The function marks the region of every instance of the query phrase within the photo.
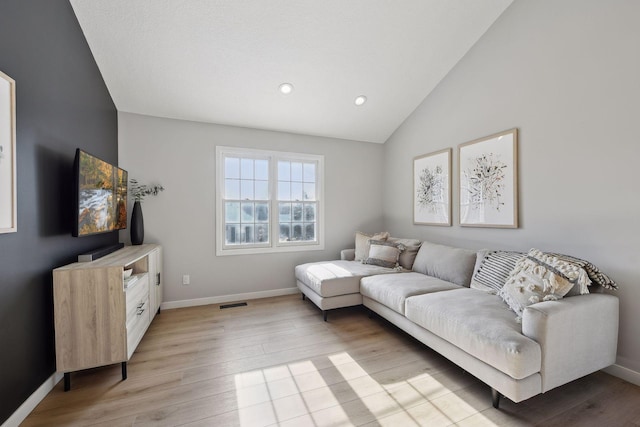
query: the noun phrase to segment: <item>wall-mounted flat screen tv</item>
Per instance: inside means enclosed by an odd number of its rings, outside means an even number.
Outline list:
[[[77,237],[109,232],[127,228],[127,194],[128,176],[127,172],[80,149],[77,149],[74,164],[75,190],[75,219],[73,235]]]

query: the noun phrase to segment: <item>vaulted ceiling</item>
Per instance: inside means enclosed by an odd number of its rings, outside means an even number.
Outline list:
[[[121,111],[163,117],[382,143],[393,133],[496,20],[513,0],[107,0],[70,0],[73,8],[117,109]],[[293,84],[293,91],[286,96],[278,90],[284,82]],[[362,106],[355,106],[354,99],[363,94],[367,100]]]

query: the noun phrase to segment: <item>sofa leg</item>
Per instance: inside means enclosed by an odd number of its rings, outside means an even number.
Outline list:
[[[327,310],[323,310],[323,316],[325,323],[327,320],[327,314],[328,314]]]
[[[303,292],[302,297],[303,302],[305,299],[306,301],[306,296]]]
[[[492,396],[492,404],[494,408],[499,409],[499,406],[501,395],[496,389],[492,388],[491,390]]]
[[[371,309],[367,309],[368,314],[368,318],[371,319],[373,318],[373,311]]]

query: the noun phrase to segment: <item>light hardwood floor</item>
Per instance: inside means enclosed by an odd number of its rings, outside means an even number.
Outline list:
[[[346,426],[351,425],[382,426],[526,426],[530,425],[559,426],[640,426],[640,388],[609,375],[599,372],[518,404],[502,399],[500,411],[492,408],[489,387],[377,316],[370,319],[362,306],[329,312],[329,322],[323,322],[321,312],[312,304],[293,294],[289,296],[248,301],[248,306],[221,310],[218,305],[166,310],[156,317],[129,363],[128,380],[121,381],[120,364],[72,374],[72,389],[65,394],[61,381],[24,422],[23,426],[64,426],[68,425],[125,426],[159,425],[164,426]]]

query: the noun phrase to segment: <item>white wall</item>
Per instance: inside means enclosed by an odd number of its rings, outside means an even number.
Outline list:
[[[165,302],[276,290],[295,286],[294,266],[301,263],[338,258],[340,249],[352,247],[355,230],[379,231],[382,224],[381,174],[378,167],[382,162],[382,145],[192,122],[152,117],[119,112],[119,165],[142,183],[160,183],[167,189],[156,197],[148,197],[143,203],[146,242],[161,243],[164,250]],[[215,149],[216,145],[235,146],[325,155],[325,250],[290,253],[215,257]],[[191,275],[191,285],[181,286],[183,273]],[[129,239],[128,230],[121,235],[122,242]]]
[[[437,242],[473,248],[505,248],[525,251],[532,247],[575,255],[592,261],[618,282],[621,308],[618,363],[640,373],[640,336],[637,331],[640,320],[640,246],[636,241],[640,235],[640,197],[638,172],[640,159],[638,121],[640,117],[640,26],[636,23],[640,13],[640,2],[591,0],[535,1],[516,0],[384,146],[385,164],[384,210],[385,227],[395,235],[419,237]],[[449,147],[454,147],[454,179],[453,200],[457,202],[457,144],[514,127],[520,129],[520,228],[516,230],[471,228],[460,228],[454,201],[454,227],[413,226],[412,221],[412,157]],[[568,328],[586,328],[590,325],[567,325]]]

